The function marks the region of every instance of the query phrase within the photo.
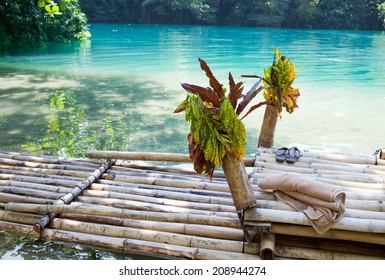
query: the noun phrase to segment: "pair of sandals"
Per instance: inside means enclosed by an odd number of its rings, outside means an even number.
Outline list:
[[[378,165],[378,160],[385,160],[385,148],[381,148],[381,149],[376,150],[373,155],[375,158],[375,165]]]
[[[279,148],[276,152],[276,161],[279,162],[283,162],[285,161],[289,163],[294,163],[302,156],[302,152],[296,147],[289,148],[285,147],[281,147],[283,148]]]

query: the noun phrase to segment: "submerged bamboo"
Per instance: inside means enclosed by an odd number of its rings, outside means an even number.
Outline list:
[[[148,254],[152,256],[156,256],[166,258],[195,259],[207,260],[220,259],[227,259],[231,260],[240,259],[249,259],[260,260],[260,257],[256,255],[207,249],[168,244],[150,241],[145,241],[128,238],[122,238],[96,235],[94,234],[80,233],[63,230],[45,228],[45,230],[40,233],[40,237],[47,240],[56,240],[73,242],[75,239],[77,243],[85,244],[107,249],[138,254]],[[17,224],[8,222],[0,221],[0,229],[12,233],[30,236],[38,238],[39,234],[33,231],[30,226]]]
[[[244,248],[244,243],[240,241],[229,240],[214,238],[201,237],[183,234],[164,232],[157,230],[138,229],[127,227],[107,225],[103,225],[95,223],[74,221],[58,218],[56,218],[49,226],[55,229],[65,230],[98,235],[114,237],[121,237],[139,240],[156,242],[168,244],[179,245],[187,247],[193,247],[241,253],[244,249],[246,253],[256,253],[257,251],[256,244],[253,244],[247,248]]]

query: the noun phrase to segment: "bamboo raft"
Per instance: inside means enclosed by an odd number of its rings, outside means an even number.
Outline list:
[[[305,152],[295,164],[276,163],[274,149],[259,148],[254,158],[244,159],[257,202],[255,207],[259,214],[248,217],[241,223],[223,172],[217,170],[211,183],[207,177],[194,172],[188,155],[148,153],[88,151],[86,159],[73,159],[0,152],[0,229],[14,234],[59,241],[80,243],[106,249],[170,259],[311,259],[385,259],[385,215],[383,202],[385,198],[385,161],[379,159],[376,164],[374,157]],[[347,193],[346,214],[332,229],[321,235],[315,232],[302,213],[297,212],[287,205],[276,200],[272,194],[258,189],[258,179],[277,173],[296,173],[339,186]],[[245,242],[245,229],[252,235],[251,243]]]

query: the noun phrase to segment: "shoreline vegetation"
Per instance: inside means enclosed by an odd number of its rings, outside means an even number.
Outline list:
[[[340,29],[363,30],[384,30],[385,8],[385,0],[344,0],[340,1],[328,0],[209,0],[151,0],[141,1],[123,0],[119,1],[97,0],[81,0],[79,4],[91,23],[133,23],[196,25],[237,26],[293,28],[306,29]]]
[[[76,40],[85,40],[91,36],[87,23],[128,23],[195,25],[289,28],[306,29],[330,29],[367,30],[378,31],[385,30],[385,0],[344,0],[340,1],[328,0],[246,0],[148,0],[144,1],[132,0],[109,1],[105,0],[57,0],[56,2],[43,0],[24,0],[22,1],[7,1],[0,3],[0,51],[16,44],[22,46],[38,45],[43,46],[48,42],[66,42]]]

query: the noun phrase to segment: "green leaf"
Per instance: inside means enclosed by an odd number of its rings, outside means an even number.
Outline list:
[[[51,14],[52,13],[51,6],[49,5],[45,5],[45,10],[49,13]]]
[[[52,6],[52,13],[53,13],[57,14],[59,11],[59,7],[57,5],[53,5],[55,6]]]
[[[39,0],[38,2],[38,6],[41,8],[45,7],[46,3],[46,0]]]

